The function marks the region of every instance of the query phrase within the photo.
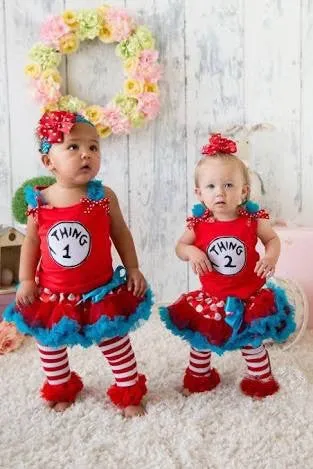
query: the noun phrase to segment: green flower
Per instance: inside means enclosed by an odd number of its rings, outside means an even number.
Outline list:
[[[86,106],[85,102],[77,98],[70,95],[66,95],[61,97],[58,102],[58,106],[60,110],[76,113],[80,111]]]
[[[84,9],[79,12],[77,16],[79,25],[78,31],[78,35],[81,41],[82,40],[88,39],[92,40],[99,35],[101,27],[101,19],[97,11],[89,9]]]
[[[135,32],[135,35],[140,44],[142,49],[154,49],[155,45],[155,41],[149,29],[144,25],[142,25],[137,28]]]
[[[41,43],[39,43],[34,45],[30,51],[29,55],[32,60],[37,63],[41,66],[42,70],[58,67],[61,61],[61,54],[56,50]]]
[[[138,55],[142,49],[141,45],[136,36],[132,35],[131,37],[123,41],[121,41],[121,43],[117,45],[116,50],[116,55],[122,58],[123,59],[127,59],[131,57],[134,57]]]
[[[145,122],[145,119],[144,114],[140,112],[134,111],[135,112],[131,113],[129,117],[132,125],[135,128],[139,128],[143,126]]]
[[[114,99],[114,103],[118,106],[123,114],[127,116],[131,116],[135,111],[137,107],[137,103],[138,103],[137,99],[132,97],[127,96],[121,93],[119,93]]]
[[[149,29],[145,26],[139,26],[133,34],[127,39],[118,44],[116,48],[116,55],[120,57],[125,60],[131,57],[139,56],[140,51],[146,49],[153,49],[155,45],[155,41]]]

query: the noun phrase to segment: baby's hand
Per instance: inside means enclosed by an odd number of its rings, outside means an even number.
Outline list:
[[[36,283],[32,280],[23,280],[19,285],[16,295],[16,302],[17,304],[26,306],[34,302],[38,294],[38,288]]]
[[[262,278],[269,277],[273,275],[275,271],[275,267],[276,263],[273,258],[267,257],[265,256],[257,262],[254,271],[257,275],[258,276]]]
[[[208,272],[212,272],[213,270],[211,263],[207,256],[203,251],[198,248],[194,246],[188,246],[188,250],[187,254],[194,273],[199,275],[203,275]]]
[[[132,291],[135,296],[142,297],[145,293],[147,289],[147,283],[143,275],[138,268],[131,268],[127,269],[127,285],[128,291]]]

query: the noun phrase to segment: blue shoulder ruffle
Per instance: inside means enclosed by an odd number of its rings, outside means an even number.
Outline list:
[[[27,205],[32,207],[33,208],[37,208],[38,206],[38,199],[40,196],[40,191],[29,185],[26,185],[24,189],[24,197],[27,204]]]
[[[93,180],[88,182],[87,187],[87,195],[88,199],[93,200],[100,200],[105,197],[105,191],[101,181],[99,180]]]
[[[243,206],[244,209],[248,212],[254,214],[252,213],[257,213],[260,209],[259,205],[255,202],[251,200],[248,200]]]
[[[195,204],[192,209],[192,215],[195,217],[200,217],[204,214],[206,209],[204,205],[200,203],[199,204]]]

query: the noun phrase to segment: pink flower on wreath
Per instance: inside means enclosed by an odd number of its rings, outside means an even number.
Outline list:
[[[105,17],[106,21],[107,21],[112,29],[112,39],[119,42],[128,38],[134,28],[134,21],[127,13],[124,9],[111,8],[107,10]]]
[[[148,120],[152,120],[158,115],[160,108],[160,104],[159,97],[157,93],[150,92],[146,92],[138,95],[138,111],[140,111],[144,113]]]
[[[58,16],[51,16],[42,24],[40,32],[40,37],[43,42],[48,45],[52,45],[58,47],[60,38],[64,35],[71,31],[70,30],[69,26],[65,24],[62,17]]]
[[[61,85],[51,80],[49,81],[40,79],[38,80],[34,80],[33,85],[33,95],[36,101],[41,104],[48,104],[56,101],[60,98],[61,94],[59,89]]]
[[[130,126],[131,128],[130,122],[121,112],[117,107],[112,105],[105,108],[104,113],[104,123],[109,126],[114,134],[128,134],[130,131]]]
[[[153,49],[148,49],[141,51],[141,52],[138,59],[140,64],[144,66],[145,65],[151,65],[157,62],[159,56],[159,52]]]
[[[149,64],[145,63],[138,63],[138,65],[132,75],[133,78],[140,81],[146,81],[151,83],[155,83],[159,80],[160,80],[162,73],[162,68],[160,64],[156,63]]]
[[[15,350],[21,345],[24,340],[24,336],[17,331],[15,325],[4,321],[0,323],[0,355],[8,353]]]

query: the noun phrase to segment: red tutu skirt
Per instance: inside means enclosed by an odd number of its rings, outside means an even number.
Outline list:
[[[195,332],[199,332],[203,336],[213,345],[220,345],[227,341],[233,335],[233,328],[228,322],[228,318],[229,312],[225,311],[226,302],[218,297],[212,296],[201,290],[197,290],[183,295],[174,303],[167,308],[172,323],[179,329],[188,329]],[[255,320],[274,314],[276,311],[274,294],[272,290],[263,288],[244,302],[244,308],[241,328],[243,328],[251,323]]]
[[[64,317],[73,320],[82,327],[96,323],[104,314],[107,318],[112,319],[117,316],[129,317],[136,309],[143,299],[133,295],[133,293],[127,290],[127,285],[124,284],[107,294],[101,301],[94,303],[91,301],[82,302],[82,295],[74,294],[55,293],[45,288],[41,288],[38,299],[30,305],[26,306],[16,305],[16,309],[22,316],[25,322],[31,327],[38,327],[50,329]]]

